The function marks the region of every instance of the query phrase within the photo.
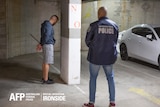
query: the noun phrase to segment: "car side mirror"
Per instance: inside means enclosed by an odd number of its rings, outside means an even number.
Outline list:
[[[146,35],[147,40],[153,41],[151,40],[153,40],[153,36],[150,34],[148,35]]]

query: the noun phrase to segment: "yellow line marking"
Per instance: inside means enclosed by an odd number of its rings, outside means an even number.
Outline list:
[[[92,9],[90,8],[88,8],[83,18],[86,19],[91,17],[91,13]]]
[[[156,96],[151,95],[143,90],[144,89],[134,88],[130,88],[129,91],[135,93],[144,97],[154,103],[158,105],[160,105],[160,99],[155,97]]]

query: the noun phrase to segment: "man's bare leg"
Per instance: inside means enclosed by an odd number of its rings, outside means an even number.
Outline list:
[[[43,63],[42,65],[43,77],[43,78],[46,82],[48,79],[49,67],[51,65]]]

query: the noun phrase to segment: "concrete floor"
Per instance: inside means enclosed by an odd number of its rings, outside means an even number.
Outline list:
[[[88,63],[86,60],[87,52],[82,52],[81,78],[81,85],[72,85],[68,86],[61,80],[59,75],[60,63],[60,53],[56,52],[55,55],[55,64],[51,67],[50,72],[50,77],[54,79],[56,83],[51,85],[42,85],[40,81],[41,77],[41,60],[42,58],[40,53],[21,56],[16,57],[6,60],[1,60],[0,63],[0,107],[81,107],[83,103],[88,101],[88,90],[89,80]],[[140,61],[133,59],[129,61],[122,61],[119,56],[114,68],[115,72],[116,94],[116,101],[117,107],[160,107],[160,72],[157,67],[149,64],[144,63]],[[34,101],[9,101],[10,93],[63,93],[66,97],[66,102],[49,102],[51,101],[46,102],[41,100],[40,96],[35,98]],[[108,107],[108,87],[103,70],[102,68],[97,81],[97,89],[96,102],[95,107]]]

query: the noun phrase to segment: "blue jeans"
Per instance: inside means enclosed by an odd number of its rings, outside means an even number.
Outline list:
[[[114,78],[113,65],[97,65],[90,63],[89,67],[90,73],[90,80],[89,87],[90,93],[89,97],[90,99],[90,103],[95,103],[96,86],[96,82],[99,71],[101,66],[102,66],[105,72],[106,77],[108,81],[109,94],[109,98],[110,102],[115,102],[115,87]]]

